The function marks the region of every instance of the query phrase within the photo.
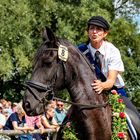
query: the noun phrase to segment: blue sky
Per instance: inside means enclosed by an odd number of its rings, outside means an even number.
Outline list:
[[[134,21],[136,21],[138,25],[139,31],[140,29],[140,15],[137,15],[134,19]]]

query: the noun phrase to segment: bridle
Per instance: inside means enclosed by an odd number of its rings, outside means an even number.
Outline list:
[[[55,99],[53,100],[58,100],[63,102],[66,103],[76,106],[80,107],[80,110],[87,109],[92,109],[106,107],[108,103],[109,102],[107,102],[100,104],[86,104],[76,103],[71,101],[67,101],[60,98],[54,97],[54,88],[57,76],[55,76],[55,78],[50,83],[52,84],[45,85],[42,83],[31,80],[32,81],[27,81],[26,84],[27,88],[29,89],[31,94],[33,94],[33,96],[40,102],[38,103],[42,103],[43,105],[47,104],[50,100]],[[64,81],[66,78],[66,68],[65,61],[64,63],[61,59],[60,61],[62,63],[58,63],[63,66]],[[32,89],[33,88],[37,90],[40,90],[44,92],[45,92],[43,97],[39,97]],[[58,51],[58,48],[48,48],[46,49],[44,50],[46,51]],[[92,70],[93,70],[92,66],[89,63],[85,57],[80,53],[84,58]]]
[[[53,99],[54,93],[51,85],[45,85],[41,83],[33,81],[27,81],[26,84],[27,89],[31,91],[29,92],[40,102],[38,103],[43,103],[44,104],[48,103],[49,100]],[[34,89],[38,89],[36,90],[42,91],[44,96],[42,97],[38,96],[38,94],[37,94],[32,90]]]

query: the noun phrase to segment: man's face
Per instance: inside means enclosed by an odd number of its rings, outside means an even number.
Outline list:
[[[64,103],[60,101],[58,101],[57,104],[58,111],[59,109],[60,111],[63,110]]]
[[[102,41],[107,35],[109,33],[106,31],[101,27],[94,25],[90,25],[87,32],[88,32],[88,37],[90,38],[91,42],[95,43],[98,42]]]

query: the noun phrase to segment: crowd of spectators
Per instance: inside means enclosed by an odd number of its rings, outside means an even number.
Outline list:
[[[55,129],[58,131],[66,115],[66,112],[64,108],[64,103],[60,101],[50,101],[50,103],[46,106],[43,114],[38,116],[27,116],[23,108],[22,107],[22,103],[13,103],[4,99],[1,99],[0,102],[0,131],[1,129],[6,130],[21,130],[25,132],[32,131],[35,129],[40,129],[41,134],[31,134],[29,133],[25,135],[12,136],[11,139],[14,140],[46,140],[48,136],[51,140],[51,136],[47,134],[43,134],[46,128]]]

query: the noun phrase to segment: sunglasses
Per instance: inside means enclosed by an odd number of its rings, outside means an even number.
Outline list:
[[[61,104],[57,104],[58,108],[59,106],[63,107],[63,105]]]

